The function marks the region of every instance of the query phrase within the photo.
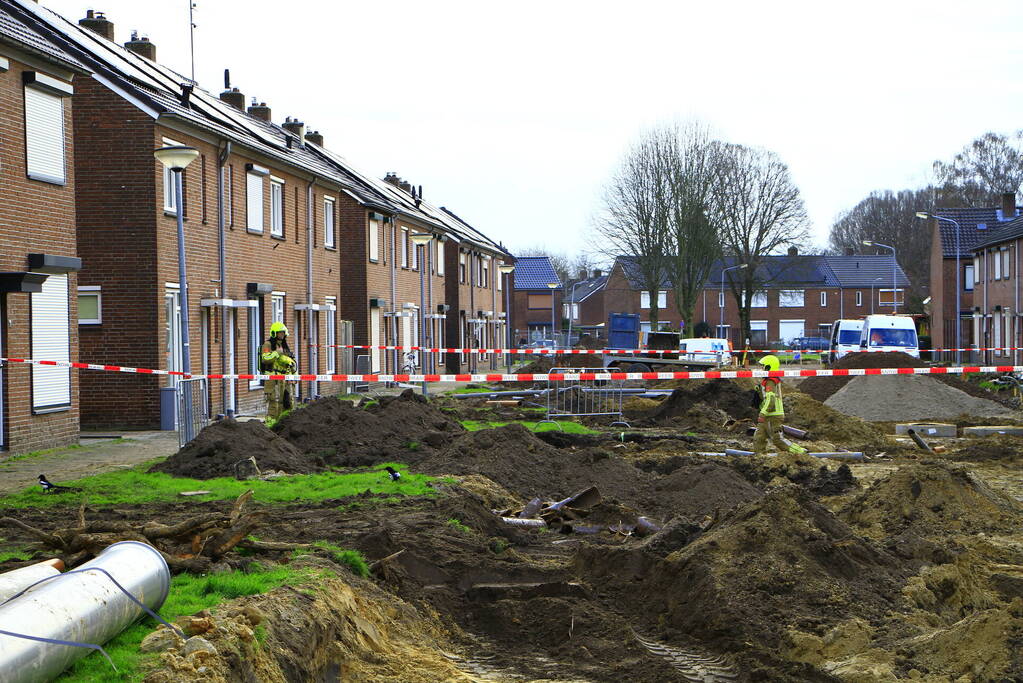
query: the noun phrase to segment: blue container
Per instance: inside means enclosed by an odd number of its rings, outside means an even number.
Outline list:
[[[160,430],[173,431],[177,429],[177,389],[174,387],[160,387]]]
[[[610,313],[608,323],[608,348],[619,349],[634,349],[639,348],[640,318],[639,314]]]

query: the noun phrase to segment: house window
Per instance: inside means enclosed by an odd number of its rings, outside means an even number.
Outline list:
[[[273,292],[271,296],[271,323],[280,322],[285,324],[285,300],[286,294],[283,292]]]
[[[1009,279],[1010,275],[1009,258],[1009,252],[1008,248],[1003,248],[1000,252],[1002,264],[1002,275],[1005,279]]]
[[[164,212],[176,214],[176,196],[174,172],[167,167],[162,166]],[[163,146],[179,146],[181,143],[165,138],[162,140]]]
[[[483,256],[481,259],[481,271],[482,275],[481,280],[481,286],[485,288],[490,287],[489,274],[490,256]]]
[[[820,305],[825,308],[828,304],[827,303],[827,292],[825,291],[821,291],[820,294]]]
[[[893,295],[893,290],[889,288],[890,289],[878,289],[878,304],[881,306],[892,306],[894,304],[902,305],[904,293],[902,289],[895,289]]]
[[[250,172],[246,174],[246,206],[247,210],[246,219],[246,227],[248,231],[256,233],[263,233],[263,175]]]
[[[529,294],[527,304],[529,309],[534,310],[551,310],[553,299],[554,298],[552,294]]]
[[[640,294],[640,305],[641,309],[651,309],[649,291],[642,291]],[[658,292],[657,305],[659,309],[666,309],[666,290],[662,290]]]
[[[60,184],[66,183],[65,160],[65,141],[63,97],[27,84],[24,90],[27,176],[31,179]],[[45,78],[56,83],[61,83],[54,79],[37,74],[36,78]],[[60,84],[70,89],[70,85]]]
[[[979,282],[983,281],[983,271],[980,265],[980,255],[974,257],[974,264],[975,282]]]
[[[325,313],[325,320],[326,330],[325,339],[326,347],[325,351],[326,359],[326,372],[333,375],[336,371],[336,359],[338,350],[336,347],[336,297],[327,297],[325,301],[328,307]]]
[[[60,361],[70,361],[69,303],[68,275],[64,274],[47,276],[41,287],[41,292],[31,294],[30,323],[32,358]],[[71,385],[70,368],[66,367],[32,365],[31,370],[32,408],[35,413],[69,409],[71,402]]]
[[[575,303],[567,303],[563,305],[563,317],[570,319],[573,321],[578,321],[579,317],[579,304]]]
[[[991,254],[994,256],[993,261],[994,272],[993,279],[997,280],[1002,278],[1002,260],[998,251]]]
[[[79,325],[97,325],[102,323],[101,286],[79,286],[77,298],[78,306],[78,321]]]
[[[335,211],[334,213],[335,202],[334,198],[324,197],[323,213],[324,239],[324,246],[331,249],[335,248]]]
[[[757,291],[752,294],[752,298],[750,304],[751,308],[767,308],[767,291]],[[748,293],[744,292],[743,294],[744,300]]]
[[[779,290],[779,307],[804,307],[804,290]]]
[[[974,265],[965,265],[964,269],[963,286],[965,291],[972,291],[974,288]]]
[[[410,251],[411,270],[418,270],[419,266],[421,247],[414,242],[411,238],[411,234],[410,233],[408,244]]]
[[[206,225],[207,222],[207,185],[206,162],[206,156],[201,154],[200,161],[200,183],[201,213],[201,222]],[[203,374],[208,374],[205,370]]]
[[[233,208],[232,204],[233,192],[233,167],[229,165],[221,169],[223,189],[224,223],[226,226],[233,227]]]
[[[859,307],[863,305],[862,291],[856,291],[855,294],[855,304],[858,308]]]
[[[401,241],[400,250],[401,254],[400,263],[402,268],[407,268],[409,263],[408,257],[409,249],[409,236],[407,228],[401,228]]]
[[[248,308],[248,319],[247,323],[248,331],[249,361],[248,374],[259,375],[261,371],[260,362],[262,342],[262,299],[258,299],[260,305]],[[259,386],[260,382],[257,380],[250,380],[250,389]]]
[[[439,239],[436,242],[436,267],[435,265],[436,274],[440,276],[445,276],[444,246],[445,242]]]
[[[379,221],[373,219],[369,220],[368,235],[369,261],[376,262],[379,260],[379,232],[380,230]]]
[[[459,252],[459,283],[466,283],[466,254],[463,252]]]
[[[275,178],[271,178],[270,188],[271,192],[270,200],[271,204],[270,209],[270,235],[277,237],[284,237],[283,201],[284,187],[283,180]]]

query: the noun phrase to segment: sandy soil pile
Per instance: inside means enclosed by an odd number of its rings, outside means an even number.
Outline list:
[[[688,422],[696,417],[692,413],[696,407],[702,405],[724,412],[726,416],[735,419],[755,419],[757,411],[752,404],[750,391],[742,388],[739,384],[731,380],[717,379],[692,386],[675,388],[669,397],[651,411],[646,422],[653,426],[674,424],[678,422]]]
[[[282,470],[290,474],[303,474],[326,470],[326,464],[322,459],[306,456],[290,442],[281,438],[259,421],[240,421],[225,419],[211,425],[202,430],[199,435],[178,452],[150,469],[151,472],[164,472],[175,476],[205,479],[236,476],[235,463],[254,457],[260,470]],[[242,462],[238,471],[248,474],[252,473],[251,465]]]
[[[825,404],[845,414],[855,416],[870,421],[901,421],[951,418],[963,414],[982,416],[1013,415],[1010,409],[993,401],[972,396],[965,392],[929,377],[917,375],[905,376],[887,376],[855,377],[830,397]]]
[[[781,453],[772,457],[765,456],[737,457],[731,459],[731,465],[751,482],[760,486],[774,486],[792,483],[798,484],[814,496],[830,496],[839,495],[856,487],[858,483],[848,466],[844,464],[833,470],[829,468],[817,459],[807,455],[788,453]]]
[[[830,369],[897,368],[908,367],[924,367],[926,363],[907,354],[899,352],[883,353],[855,353],[847,355],[834,364]],[[799,390],[811,396],[817,400],[823,402],[853,379],[849,377],[809,377],[800,381]]]
[[[889,448],[891,443],[877,428],[856,417],[845,415],[827,404],[823,404],[809,396],[798,392],[785,393],[783,389],[785,409],[785,424],[809,431],[812,439],[830,442],[836,447],[851,450],[861,450],[872,453]]]
[[[965,440],[956,451],[952,452],[948,457],[954,461],[965,462],[980,462],[1001,463],[1007,465],[1016,464],[1023,460],[1023,439],[1017,436],[1013,436],[997,434],[979,438]]]
[[[324,397],[285,416],[275,427],[277,434],[295,445],[300,451],[323,458],[332,465],[367,465],[386,460],[415,460],[422,452],[441,447],[463,431],[461,425],[434,407],[419,394],[407,389],[400,396],[383,398],[377,403],[360,408],[347,401],[340,401],[333,397]]]

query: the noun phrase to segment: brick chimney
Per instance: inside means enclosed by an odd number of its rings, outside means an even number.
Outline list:
[[[85,18],[78,20],[80,25],[98,34],[111,41],[114,41],[114,24],[107,19],[102,11],[96,12],[89,8]]]
[[[245,95],[236,87],[224,90],[219,96],[221,100],[231,105],[240,110],[245,111]]]
[[[252,105],[247,110],[249,114],[254,117],[267,122],[271,122],[271,110],[264,101],[256,105],[255,98]]]
[[[155,44],[150,41],[146,36],[139,37],[137,32],[133,31],[131,36],[131,40],[125,43],[124,47],[133,52],[152,61],[156,62],[156,49]]]
[[[402,180],[393,172],[388,172],[385,176],[384,181],[394,186],[399,187]]]
[[[1001,196],[1001,200],[1002,216],[1003,220],[1013,220],[1016,216],[1016,196],[1015,192],[1004,192]]]
[[[851,256],[855,255],[855,250],[851,247],[846,247],[843,253],[847,256]]]
[[[412,193],[412,187],[411,183],[403,179],[399,181],[398,187],[406,192],[410,194]]]
[[[324,141],[324,136],[318,132],[320,131],[311,131],[305,134],[305,140],[306,140],[318,146],[323,147]]]
[[[788,256],[797,256],[798,254],[798,248],[795,246],[789,246],[787,252]]]
[[[594,278],[598,278],[602,276],[602,270],[600,269],[594,269],[593,272],[593,276]]]
[[[282,128],[297,136],[300,142],[304,140],[305,130],[305,124],[296,118],[288,117],[282,125]]]

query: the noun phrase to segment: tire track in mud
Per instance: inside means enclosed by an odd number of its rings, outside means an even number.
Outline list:
[[[694,649],[685,649],[664,645],[655,641],[647,640],[632,632],[637,641],[653,655],[663,659],[682,675],[683,679],[689,683],[729,683],[738,679],[738,675],[730,664],[725,658],[706,655]]]

